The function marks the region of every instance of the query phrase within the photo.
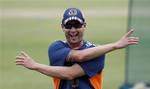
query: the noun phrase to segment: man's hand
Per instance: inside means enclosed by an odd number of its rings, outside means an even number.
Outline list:
[[[16,65],[20,65],[32,70],[35,70],[36,69],[36,65],[37,63],[29,56],[24,52],[22,52],[17,56],[16,57]]]
[[[115,42],[115,48],[118,49],[124,48],[128,46],[129,45],[133,45],[138,44],[139,40],[139,38],[137,37],[131,37],[130,38],[131,34],[135,31],[132,29],[124,35],[119,41]]]

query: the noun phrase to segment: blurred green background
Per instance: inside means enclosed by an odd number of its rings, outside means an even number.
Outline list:
[[[150,34],[149,36],[150,30],[150,0],[130,0],[129,19],[130,17],[129,23],[129,27],[135,29],[135,31],[134,35],[139,37],[140,39],[140,41],[138,45],[134,46],[130,46],[128,49],[129,53],[128,51],[126,70],[127,68],[126,75],[126,83],[131,84],[135,84],[141,82],[147,84],[149,84],[149,88],[150,86],[150,64],[149,66],[150,60]]]
[[[60,26],[63,13],[65,9],[69,7],[73,7],[80,8],[84,14],[87,24],[87,29],[85,32],[85,39],[90,41],[96,44],[103,44],[113,42],[119,39],[126,31],[127,27],[128,5],[128,0],[1,0],[0,25],[0,84],[0,89],[53,89],[53,82],[51,78],[24,68],[19,66],[15,66],[15,56],[22,50],[26,52],[30,55],[37,61],[44,64],[48,64],[48,60],[47,51],[49,44],[58,39],[65,40],[64,34],[61,30]],[[124,75],[125,67],[124,69],[125,57],[125,50],[124,49],[116,51],[107,54],[105,65],[104,74],[104,80],[103,89],[117,89],[124,81]]]

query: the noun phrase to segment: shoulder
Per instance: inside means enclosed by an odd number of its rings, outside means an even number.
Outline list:
[[[61,40],[53,42],[49,47],[48,52],[48,53],[50,64],[50,65],[54,65],[52,66],[56,65],[63,66],[66,59],[71,49],[67,47],[66,42],[60,41]]]
[[[63,47],[64,45],[65,47],[65,41],[58,40],[54,42],[49,45],[49,50],[52,49],[58,49]]]

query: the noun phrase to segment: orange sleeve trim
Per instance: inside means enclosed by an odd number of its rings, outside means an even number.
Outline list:
[[[97,74],[89,79],[91,84],[94,88],[95,89],[102,89],[102,73],[98,74]]]
[[[59,89],[60,83],[60,79],[56,78],[53,78],[54,82],[54,85],[55,89]]]

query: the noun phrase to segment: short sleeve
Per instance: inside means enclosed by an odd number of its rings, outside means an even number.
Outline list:
[[[105,55],[103,55],[99,57],[91,60],[90,61],[86,61],[86,62],[80,64],[80,65],[84,71],[85,73],[88,77],[92,77],[93,76],[99,72],[101,72],[103,70],[104,66]]]
[[[49,60],[50,64],[48,65],[57,66],[63,66],[68,55],[71,49],[70,48],[65,46],[65,44],[61,41],[57,41],[53,43],[49,46],[48,52]]]

